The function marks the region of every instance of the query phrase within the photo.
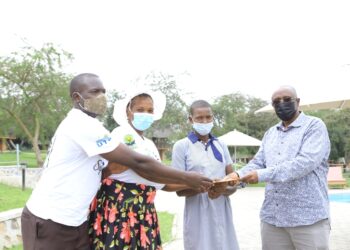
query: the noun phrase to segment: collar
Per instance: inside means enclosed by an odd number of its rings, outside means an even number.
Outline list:
[[[188,134],[187,138],[188,137],[189,139],[193,144],[199,141],[201,141],[197,135],[192,131]],[[209,134],[209,141],[216,140],[218,139],[210,133]]]
[[[81,110],[77,108],[73,107],[68,113],[67,115],[79,116],[85,119],[91,119],[101,122],[95,117],[90,116]]]
[[[295,120],[286,128],[285,129],[283,125],[281,120],[276,126],[277,129],[280,130],[285,131],[291,128],[301,127],[303,124],[305,120],[306,115],[302,112],[300,112],[300,113],[296,120]]]
[[[219,150],[216,147],[213,141],[218,139],[211,134],[209,134],[209,138],[208,142],[205,146],[205,150],[207,151],[209,146],[210,146],[214,155],[214,156],[218,161],[223,162],[223,157]],[[200,140],[196,134],[192,131],[188,134],[189,141],[190,140],[193,144],[199,141],[201,141]]]

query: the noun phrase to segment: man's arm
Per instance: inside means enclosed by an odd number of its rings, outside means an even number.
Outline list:
[[[288,161],[284,161],[279,165],[274,167],[263,169],[257,170],[256,173],[259,182],[286,182],[301,178],[307,175],[316,169],[316,168],[321,166],[322,162],[326,162],[328,159],[330,149],[330,145],[327,128],[323,122],[319,120],[316,120],[304,135],[301,147],[296,157]]]
[[[167,184],[161,189],[164,191],[171,192],[184,190],[190,188],[186,185],[180,184]]]
[[[251,172],[252,171],[259,169],[263,169],[266,168],[265,164],[264,149],[264,139],[263,142],[258,151],[255,155],[253,159],[249,161],[249,163],[239,170],[237,171],[237,175],[241,177],[242,177]]]
[[[184,190],[178,191],[176,192],[178,196],[188,197],[196,195],[200,193],[202,193],[198,191],[193,189],[186,189]]]
[[[101,156],[109,161],[118,163],[122,165],[126,166],[132,169],[145,178],[151,181],[167,184],[183,184],[197,190],[204,191],[211,187],[212,183],[210,179],[203,176],[199,174],[192,172],[186,172],[177,170],[166,166],[155,160],[150,157],[140,154],[130,149],[126,145],[120,144],[112,151],[108,153],[101,154]]]

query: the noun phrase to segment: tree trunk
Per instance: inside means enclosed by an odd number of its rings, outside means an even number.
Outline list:
[[[41,156],[41,152],[39,146],[39,136],[40,126],[40,122],[38,118],[39,117],[35,117],[35,132],[32,144],[33,144],[33,149],[35,153],[37,161],[38,167],[42,167],[43,165],[43,161]]]
[[[41,156],[41,152],[39,146],[38,140],[36,137],[32,142],[33,146],[33,150],[34,150],[36,156],[37,162],[38,167],[42,167],[43,165],[43,161]]]
[[[38,118],[36,116],[35,119],[35,132],[34,137],[32,134],[26,126],[20,117],[15,113],[8,109],[5,109],[16,121],[25,133],[30,141],[32,142],[34,152],[35,152],[38,167],[42,167],[43,163],[42,157],[41,156],[41,152],[39,146],[39,139],[38,141],[39,136],[40,126],[40,122]]]

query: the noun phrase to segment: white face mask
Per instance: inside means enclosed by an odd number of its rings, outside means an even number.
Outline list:
[[[213,122],[205,123],[198,123],[194,122],[192,126],[194,130],[198,133],[203,136],[206,135],[208,135],[211,131],[214,125]]]

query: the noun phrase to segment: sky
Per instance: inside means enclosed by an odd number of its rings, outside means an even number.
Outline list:
[[[152,71],[158,71],[176,76],[178,87],[185,93],[191,93],[184,96],[186,102],[196,99],[206,99],[210,101],[221,95],[239,92],[269,101],[272,93],[281,85],[291,85],[295,87],[301,100],[318,101],[350,97],[350,1],[298,0],[291,1],[279,0],[209,1],[185,0],[150,0],[146,1],[90,0],[1,0],[0,5],[0,55],[6,55],[28,44],[40,48],[44,43],[51,42],[74,55],[74,61],[65,68],[72,74],[91,72],[99,75],[108,89],[126,90],[135,79],[143,77]]]

